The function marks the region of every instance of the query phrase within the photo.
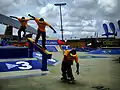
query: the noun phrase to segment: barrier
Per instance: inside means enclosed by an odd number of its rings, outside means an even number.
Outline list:
[[[28,58],[28,48],[26,47],[22,47],[8,46],[0,46],[0,59],[13,58]]]
[[[114,48],[115,49],[111,48],[113,49],[98,49],[93,51],[87,52],[90,54],[113,54],[111,55],[116,54],[120,54],[120,49]]]
[[[62,45],[62,49],[65,50],[71,50],[71,47],[67,45]]]
[[[32,58],[33,56],[33,48],[40,52],[42,55],[42,65],[40,68],[40,65],[39,64],[39,68],[34,68],[36,69],[40,69],[41,68],[41,70],[46,71],[47,71],[47,59],[51,59],[52,54],[48,51],[43,49],[39,44],[35,44],[33,39],[31,38],[29,38],[27,39],[29,44],[29,48],[25,47],[21,47],[9,46],[2,46],[0,49],[0,59],[5,59],[10,58],[8,59],[15,58],[29,58],[27,57]],[[4,71],[8,71],[12,69],[13,71],[16,70],[20,70],[19,65],[17,64],[24,65],[22,66],[28,65],[33,68],[28,68],[30,69],[34,69],[33,65],[34,66],[38,64],[36,63],[39,63],[39,61],[33,61],[35,60],[29,61],[29,60],[25,62],[26,61],[21,61],[15,60],[17,61],[11,61],[7,62],[7,65],[6,62],[1,62],[0,64],[1,68],[2,66],[1,71],[6,72]],[[11,68],[9,70],[9,67],[13,67]],[[30,65],[28,64],[32,64]]]
[[[35,58],[20,58],[18,59],[0,59],[0,79],[5,79],[20,78],[24,78],[28,77],[39,76],[48,75],[49,73],[49,71],[43,71],[41,70],[42,64]]]
[[[58,52],[58,51],[55,45],[46,45],[47,50],[51,52]]]
[[[52,55],[49,51],[43,49],[39,44],[33,42],[35,41],[31,38],[26,39],[28,40],[29,45],[28,46],[29,50],[28,54],[31,59],[33,56],[33,48],[38,51],[42,54],[42,66],[41,70],[46,71],[47,71],[47,59],[51,59]]]
[[[9,71],[34,70],[34,69],[39,69],[40,70],[41,69],[41,66],[42,66],[41,63],[36,59],[35,58],[32,58],[30,61],[28,57],[28,60],[25,60],[25,58],[23,60],[20,60],[20,59],[14,59],[14,60],[11,60],[11,59],[5,59],[5,60],[2,59],[0,59],[0,72],[9,72]],[[6,61],[5,60],[6,60]]]
[[[51,65],[54,66],[58,64],[59,63],[61,62],[53,58],[50,59],[47,59],[47,65]],[[42,54],[41,54],[38,52],[33,52],[33,57],[36,58],[40,61],[42,61]]]
[[[89,52],[97,49],[95,48],[83,47],[85,48],[76,48],[75,47],[76,51],[83,52]]]

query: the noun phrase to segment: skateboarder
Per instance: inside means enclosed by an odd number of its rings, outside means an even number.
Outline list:
[[[46,32],[45,27],[48,26],[54,31],[55,34],[56,32],[52,26],[45,21],[44,20],[43,18],[37,18],[29,14],[27,15],[31,17],[34,19],[38,26],[37,35],[35,41],[35,43],[37,43],[39,38],[40,38],[40,34],[42,37],[42,46],[45,50],[46,49],[45,45],[46,41]]]
[[[21,41],[21,32],[23,31],[24,32],[23,37],[25,37],[26,33],[25,29],[28,28],[28,24],[26,23],[30,20],[34,20],[32,18],[28,18],[30,19],[24,17],[20,18],[13,16],[9,16],[12,18],[18,19],[21,25],[19,30],[18,31],[18,40]]]
[[[76,64],[76,69],[77,67],[76,73],[79,74],[79,66],[78,55],[76,54],[76,50],[74,49],[70,50],[66,50],[64,53],[64,55],[61,67],[62,75],[61,81],[62,80],[68,80],[68,82],[73,82],[74,81],[74,77],[72,73],[72,70],[71,65],[73,65],[73,61],[75,60]]]

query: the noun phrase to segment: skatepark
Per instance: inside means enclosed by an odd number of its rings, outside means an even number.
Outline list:
[[[105,49],[105,47],[101,48],[98,48],[94,50],[88,51],[84,47],[83,51],[77,51],[78,56],[79,56],[80,69],[80,73],[78,76],[75,71],[76,71],[75,62],[73,65],[73,73],[75,77],[76,82],[73,84],[64,83],[60,80],[61,76],[61,62],[63,58],[63,54],[64,50],[59,47],[58,43],[56,44],[57,40],[48,41],[48,43],[52,42],[52,46],[51,44],[46,46],[48,50],[44,50],[41,46],[41,41],[37,44],[35,44],[33,40],[31,38],[27,38],[28,46],[26,47],[12,46],[7,44],[6,46],[1,46],[0,49],[0,67],[1,65],[0,72],[0,90],[51,90],[79,90],[118,90],[120,89],[119,82],[120,84],[120,79],[119,74],[120,76],[120,69],[119,71],[120,65],[119,58],[120,52],[119,47],[109,48]],[[5,24],[9,24],[13,26],[17,22],[9,18],[12,22],[8,22],[3,19],[4,20],[0,20]],[[15,28],[19,28],[19,24],[18,23]],[[34,31],[32,27],[28,26],[30,27]],[[28,31],[31,31],[29,28]],[[80,50],[83,49],[83,48],[80,48]],[[1,17],[5,17],[1,15]],[[37,32],[32,32],[35,33]],[[67,45],[62,45],[65,46]]]
[[[119,90],[120,86],[119,85],[120,81],[119,74],[120,76],[120,72],[119,70],[120,66],[118,62],[119,61],[116,61],[112,58],[97,58],[83,59],[79,58],[80,64],[80,75],[76,75],[75,70],[75,65],[73,65],[74,69],[73,70],[74,76],[75,74],[76,84],[71,85],[71,84],[61,82],[60,77],[61,79],[61,75],[60,68],[61,63],[57,64],[55,67],[51,66],[48,66],[48,68],[50,72],[48,75],[42,76],[31,76],[33,75],[26,77],[21,78],[5,79],[1,79],[0,82],[0,89],[3,90],[17,90],[15,89],[22,90],[41,90],[39,89],[46,90],[68,90],[66,89],[70,90],[74,89],[75,90],[98,90],[95,88],[91,88],[94,87],[104,86],[104,88],[110,88],[104,90]],[[54,58],[55,58],[61,61],[61,60],[63,56],[62,52],[53,52],[52,54]],[[9,74],[14,76],[21,72],[16,72],[11,74],[7,72],[3,74],[6,75],[4,74],[8,75]],[[27,71],[23,73],[38,73],[37,71],[31,72],[33,71]],[[79,53],[79,56],[88,55],[85,53]]]

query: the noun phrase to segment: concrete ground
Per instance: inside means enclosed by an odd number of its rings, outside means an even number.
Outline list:
[[[60,64],[56,65],[55,67],[53,66],[48,66],[48,70],[49,69],[51,73],[46,76],[29,77],[27,78],[9,79],[1,79],[0,82],[0,90],[98,90],[95,88],[91,88],[95,86],[101,86],[99,85],[106,87],[104,88],[109,88],[109,90],[120,90],[120,63],[117,62],[119,61],[113,61],[113,58],[102,58],[80,59],[79,57],[80,61],[80,75],[78,75],[74,72],[76,71],[75,64],[73,66],[73,72],[76,80],[76,84],[70,84],[61,82],[60,78],[61,78]],[[58,52],[59,53],[54,52],[53,55],[53,57],[59,60],[62,60],[62,53]],[[79,56],[88,55],[85,53],[79,53]],[[108,90],[106,89],[97,89],[100,90]]]

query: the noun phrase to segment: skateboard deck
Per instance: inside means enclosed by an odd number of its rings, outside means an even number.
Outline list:
[[[62,79],[60,80],[64,83],[72,84],[76,84],[74,83],[77,81],[73,80],[72,81],[67,79],[67,80]]]
[[[37,43],[35,43],[35,41],[31,38],[29,38],[27,39],[39,48],[44,52],[47,54],[52,54],[47,50],[45,49]]]

